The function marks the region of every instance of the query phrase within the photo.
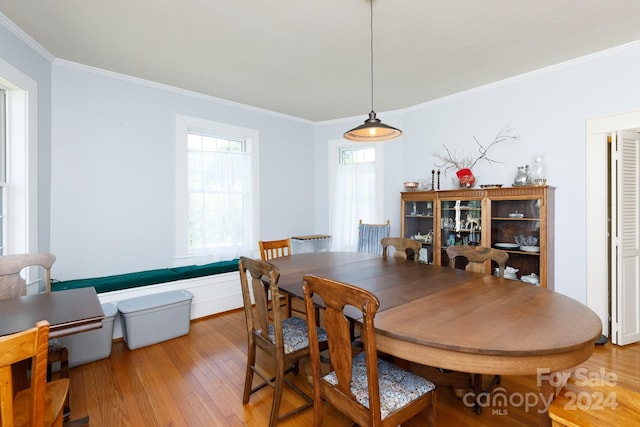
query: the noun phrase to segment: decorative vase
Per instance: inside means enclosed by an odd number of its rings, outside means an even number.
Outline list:
[[[534,158],[534,163],[530,174],[533,181],[536,185],[546,185],[546,171],[545,164],[543,156],[539,155]]]
[[[525,166],[521,166],[517,167],[517,174],[514,180],[513,186],[521,186],[530,185],[529,170],[529,166],[527,165],[523,165]]]
[[[460,187],[467,188],[473,187],[476,183],[476,179],[471,170],[467,168],[457,170],[456,175],[457,175]]]

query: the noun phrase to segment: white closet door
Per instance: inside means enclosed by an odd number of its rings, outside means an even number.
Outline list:
[[[612,197],[612,267],[612,299],[612,341],[616,344],[623,345],[640,341],[640,140],[638,133],[626,132],[618,132],[612,135],[612,188],[616,197]]]

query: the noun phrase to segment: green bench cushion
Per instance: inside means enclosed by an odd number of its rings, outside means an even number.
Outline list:
[[[86,287],[94,287],[97,293],[101,293],[167,282],[200,277],[236,271],[238,271],[238,259],[223,261],[209,264],[143,271],[103,277],[71,280],[63,281],[52,281],[52,291],[71,289]]]

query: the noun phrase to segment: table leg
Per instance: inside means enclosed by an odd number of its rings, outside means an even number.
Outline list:
[[[568,379],[572,374],[573,370],[562,371],[548,374],[538,374],[537,379],[540,390],[537,409],[539,414],[539,426],[550,427],[552,424],[548,411],[551,404],[555,398],[566,384]]]
[[[540,383],[540,398],[538,402],[539,426],[542,427],[550,427],[552,423],[548,413],[548,405],[555,397],[555,387],[551,385],[551,384],[548,378],[539,379]]]

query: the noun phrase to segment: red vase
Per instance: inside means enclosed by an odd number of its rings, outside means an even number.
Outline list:
[[[466,168],[457,171],[456,174],[458,178],[460,186],[460,187],[464,187],[468,188],[473,186],[475,184],[476,180],[476,179],[470,169]]]

